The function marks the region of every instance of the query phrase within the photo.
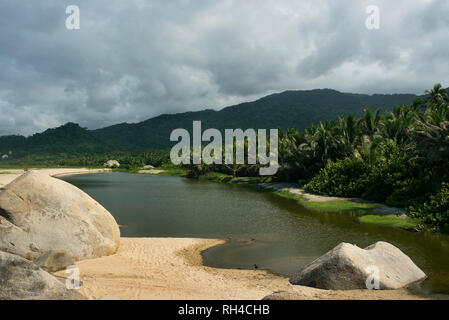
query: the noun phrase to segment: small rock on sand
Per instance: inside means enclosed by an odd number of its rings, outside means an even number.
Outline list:
[[[104,163],[103,167],[106,168],[116,168],[120,167],[120,163],[116,160],[110,160],[105,163]]]

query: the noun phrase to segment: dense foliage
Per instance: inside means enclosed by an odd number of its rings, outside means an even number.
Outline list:
[[[112,159],[120,161],[120,169],[127,170],[136,170],[146,165],[151,165],[157,167],[170,162],[170,157],[169,150],[150,150],[150,151],[138,153],[124,152],[86,153],[75,154],[71,153],[43,154],[38,154],[30,155],[18,158],[11,157],[10,159],[1,161],[0,166],[4,168],[12,167],[10,168],[41,167],[102,167],[105,162]]]
[[[304,186],[307,191],[329,195],[359,197],[409,209],[415,217],[420,218],[425,222],[440,227],[448,227],[449,223],[448,201],[449,163],[449,99],[447,93],[440,85],[436,85],[429,93],[425,100],[418,99],[412,105],[395,107],[392,112],[374,114],[367,110],[361,119],[343,118],[337,123],[328,123],[320,126],[314,134],[304,138],[303,144],[310,148],[301,147],[296,144],[291,144],[287,134],[284,140],[287,149],[297,151],[298,146],[306,155],[316,151],[314,156],[323,166],[319,171],[306,173],[312,179]],[[304,174],[304,168],[296,166],[287,160],[284,164],[299,176]],[[317,145],[327,146],[320,149]]]

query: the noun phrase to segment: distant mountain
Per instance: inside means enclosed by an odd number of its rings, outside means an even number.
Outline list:
[[[203,128],[216,128],[220,130],[237,128],[248,129],[246,128],[263,129],[278,128],[285,129],[293,127],[300,130],[324,120],[336,119],[340,116],[353,115],[360,115],[365,108],[379,109],[383,111],[390,109],[394,106],[411,103],[417,96],[412,94],[372,95],[343,93],[328,89],[307,91],[288,91],[267,96],[253,102],[244,103],[228,107],[219,111],[209,110],[194,112],[189,112],[170,115],[163,115],[135,124],[124,123],[100,129],[94,131],[98,136],[124,149],[164,148],[170,146],[169,137],[172,130],[178,128],[184,128],[191,131],[193,120],[201,120]]]
[[[74,123],[68,123],[60,127],[53,129],[49,129],[42,133],[38,133],[28,137],[19,136],[17,135],[0,137],[0,155],[12,152],[12,157],[17,158],[30,155],[43,154],[59,154],[76,155],[94,153],[104,153],[110,151],[114,146],[98,137],[95,133]]]
[[[138,123],[133,124],[123,123],[96,130],[88,130],[72,123],[27,137],[19,136],[6,136],[0,137],[0,156],[12,151],[15,158],[33,154],[65,154],[70,155],[89,154],[93,153],[97,154],[114,151],[135,151],[166,148],[170,146],[169,136],[172,130],[178,128],[184,128],[191,131],[193,120],[201,120],[203,128],[216,128],[222,130],[228,128],[246,128],[263,129],[277,128],[286,129],[292,127],[299,129],[303,129],[324,120],[336,119],[341,116],[352,115],[360,115],[365,108],[388,110],[397,105],[408,104],[419,96],[411,94],[398,94],[388,95],[378,94],[372,95],[343,93],[328,89],[305,91],[288,91],[267,96],[252,102],[248,102],[228,107],[218,111],[208,110],[167,115],[163,115]]]

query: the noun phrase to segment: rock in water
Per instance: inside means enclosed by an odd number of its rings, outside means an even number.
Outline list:
[[[119,246],[120,236],[119,228],[115,220],[109,212],[85,193],[70,184],[37,171],[30,171],[19,177],[0,191],[0,251],[4,251],[18,255],[33,261],[51,250],[62,250],[66,252],[76,260],[80,260],[99,257],[115,253]]]
[[[379,289],[385,290],[401,288],[416,282],[423,281],[426,277],[423,271],[419,269],[407,255],[391,244],[384,242],[379,242],[363,250],[354,245],[343,243],[308,265],[297,274],[289,281],[293,284],[313,287],[321,289],[336,290],[371,289],[375,286],[375,279],[378,279]]]
[[[0,252],[0,300],[84,300],[85,298],[74,290],[70,290],[66,288],[65,284],[59,281],[53,276],[42,270],[35,264],[19,256],[3,252]]]

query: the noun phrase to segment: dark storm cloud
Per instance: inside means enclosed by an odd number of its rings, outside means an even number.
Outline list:
[[[164,1],[74,0],[67,1],[51,0],[30,1],[22,0],[3,0],[0,4],[0,134],[20,133],[28,134],[71,121],[93,128],[126,121],[137,122],[160,114],[220,107],[288,89],[306,89],[326,87],[353,92],[420,92],[439,81],[447,86],[449,47],[449,6],[446,0],[391,1],[329,0],[325,1],[271,0],[191,0]],[[82,29],[70,31],[65,28],[65,7],[72,4],[80,6]],[[366,5],[379,5],[381,12],[381,29],[373,31],[365,29]]]

